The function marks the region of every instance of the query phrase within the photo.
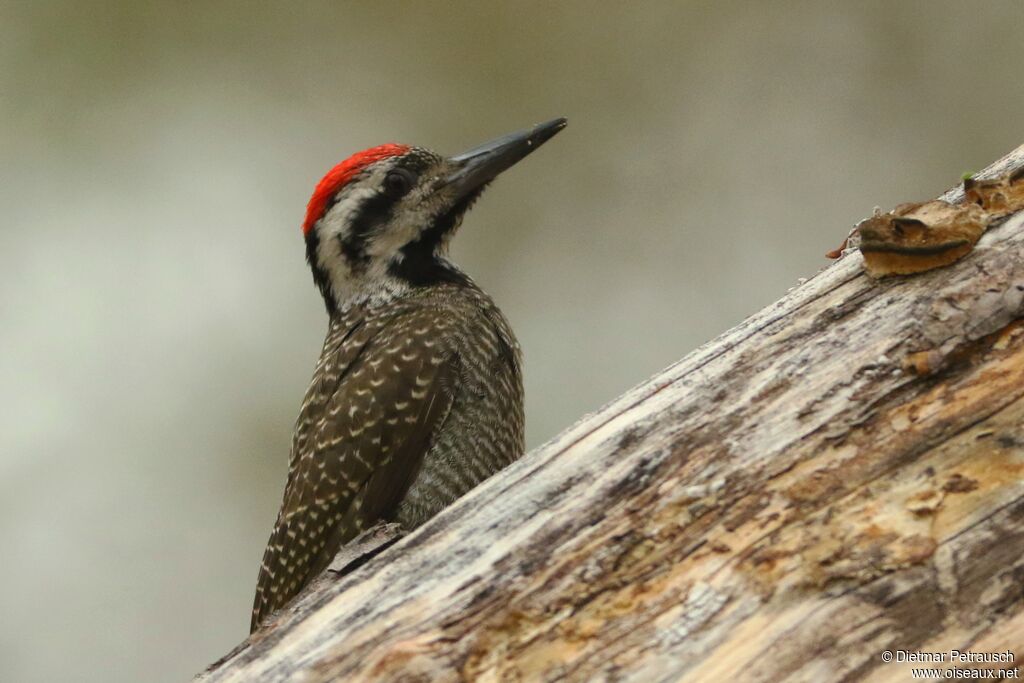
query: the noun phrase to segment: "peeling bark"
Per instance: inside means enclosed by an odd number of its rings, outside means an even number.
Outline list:
[[[329,680],[657,681],[908,680],[911,664],[882,662],[882,650],[1024,652],[1024,325],[1024,212],[992,227],[968,256],[954,265],[907,278],[874,281],[863,274],[860,254],[850,253],[764,310],[574,426],[489,480],[423,527],[355,566],[340,578],[323,580],[199,678],[204,681]],[[1024,165],[1023,146],[981,174],[987,178]]]

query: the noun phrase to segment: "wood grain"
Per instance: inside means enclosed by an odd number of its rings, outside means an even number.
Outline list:
[[[874,281],[863,274],[860,254],[848,254],[762,311],[572,427],[470,493],[448,510],[338,580],[324,580],[198,679],[211,682],[279,680],[472,681],[657,681],[908,680],[910,664],[882,663],[882,650],[1010,650],[1024,657],[1024,323],[1024,214],[1016,214],[990,229],[968,256],[954,265],[911,277]],[[1023,146],[985,171],[989,177],[1024,164]]]

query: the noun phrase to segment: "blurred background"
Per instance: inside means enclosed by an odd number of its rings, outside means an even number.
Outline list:
[[[1017,2],[699,3],[692,2],[154,3],[124,2],[1,2],[0,17],[0,666],[2,681],[183,681],[245,638],[257,569],[283,489],[291,428],[325,332],[324,308],[307,269],[299,226],[311,187],[330,166],[354,151],[386,141],[410,142],[450,153],[553,116],[569,116],[569,129],[496,183],[469,216],[454,244],[454,257],[495,298],[511,320],[525,351],[529,446],[537,444],[772,301],[827,264],[822,255],[875,207],[930,198],[1023,142],[1020,35],[1024,6]]]

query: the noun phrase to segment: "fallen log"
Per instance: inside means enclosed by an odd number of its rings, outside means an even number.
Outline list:
[[[429,523],[400,540],[387,528],[361,561],[346,555],[343,576],[329,575],[198,678],[208,682],[280,680],[473,681],[595,680],[650,681],[908,680],[911,666],[898,653],[1024,653],[1024,242],[1024,212],[994,224],[966,257],[953,265],[909,277],[874,280],[863,274],[860,254],[849,253],[768,307],[541,446],[467,495]],[[977,176],[990,177],[1024,166],[1024,145]],[[1015,667],[1015,663],[946,663],[944,667]],[[943,197],[956,202],[959,189]]]

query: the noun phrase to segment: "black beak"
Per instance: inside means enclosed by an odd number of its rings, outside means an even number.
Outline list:
[[[444,181],[447,186],[454,189],[455,195],[453,200],[458,201],[492,180],[498,175],[525,157],[564,128],[567,124],[567,119],[563,117],[539,124],[530,129],[503,136],[455,156],[450,159],[455,168]]]

